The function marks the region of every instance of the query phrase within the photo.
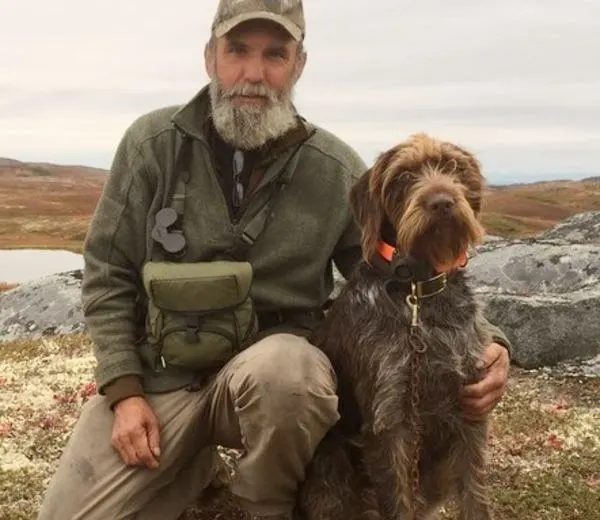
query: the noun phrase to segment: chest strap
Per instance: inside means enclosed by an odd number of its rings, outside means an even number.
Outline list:
[[[186,196],[186,190],[190,177],[189,169],[192,144],[192,138],[184,137],[175,161],[174,174],[174,189],[172,195],[167,195],[163,208],[158,211],[154,219],[151,236],[162,248],[153,248],[153,258],[162,257],[169,260],[177,260],[182,258],[187,250],[187,244],[182,227]],[[274,182],[275,188],[265,203],[239,234],[241,244],[237,249],[237,254],[246,254],[248,248],[254,244],[270,219],[273,215],[274,203],[284,189],[291,181],[296,169],[297,153],[304,142],[301,142],[291,150],[276,159],[265,172],[265,177],[282,170]]]

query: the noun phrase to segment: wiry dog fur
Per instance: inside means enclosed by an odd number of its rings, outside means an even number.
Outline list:
[[[478,161],[463,148],[419,134],[382,154],[351,190],[351,203],[362,232],[364,258],[311,340],[330,357],[339,378],[341,420],[319,445],[299,495],[299,511],[306,520],[349,520],[363,518],[398,520],[434,518],[440,505],[455,495],[464,520],[487,520],[491,518],[484,480],[484,453],[487,431],[486,422],[467,422],[461,415],[459,396],[460,387],[479,378],[475,367],[488,341],[481,326],[480,313],[462,270],[450,267],[462,251],[480,241],[484,232],[477,218],[480,211],[484,182]],[[411,340],[411,313],[405,301],[411,285],[399,281],[378,256],[378,242],[381,238],[392,244],[404,255],[415,279],[428,279],[439,270],[449,270],[447,286],[443,292],[420,301],[418,339],[427,349],[420,359],[423,369],[420,405],[417,412],[421,422],[420,431],[413,431],[407,419],[410,394]],[[414,508],[411,499],[411,440],[420,435],[419,489]]]

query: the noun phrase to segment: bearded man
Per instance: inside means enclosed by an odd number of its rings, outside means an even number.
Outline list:
[[[332,262],[346,278],[361,257],[360,236],[348,204],[349,187],[367,168],[356,152],[337,137],[299,116],[292,103],[293,89],[305,66],[305,25],[302,0],[220,0],[205,53],[206,69],[211,81],[187,105],[160,109],[140,117],[128,128],[119,146],[85,241],[82,293],[84,311],[97,362],[95,375],[99,394],[86,402],[50,484],[39,515],[39,520],[176,519],[202,493],[215,473],[215,445],[243,450],[230,490],[251,518],[291,518],[297,489],[317,445],[339,418],[335,375],[327,358],[306,339],[320,319],[333,287]],[[508,363],[507,339],[494,327],[496,343],[489,345],[488,377],[467,396],[466,411],[474,415],[487,413],[503,393]],[[256,327],[248,327],[241,342],[234,333],[220,335],[229,338],[232,355],[214,354],[220,343],[209,335],[210,323],[230,324],[226,317],[242,305],[230,298],[245,264],[251,266],[252,275],[249,294]],[[221,261],[220,268],[234,270],[216,277],[211,269]]]

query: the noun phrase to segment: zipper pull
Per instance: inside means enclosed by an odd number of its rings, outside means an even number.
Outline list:
[[[167,366],[166,361],[163,356],[162,354],[158,354],[155,363],[155,372],[158,373],[162,372]]]

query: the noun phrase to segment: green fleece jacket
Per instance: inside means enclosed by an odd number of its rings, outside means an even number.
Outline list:
[[[106,395],[112,404],[128,396],[169,391],[187,386],[197,376],[193,372],[169,367],[157,375],[144,355],[144,343],[139,341],[137,297],[141,288],[141,268],[151,257],[153,241],[150,235],[154,216],[166,202],[166,190],[171,189],[174,161],[184,136],[192,139],[192,152],[189,166],[190,180],[187,185],[183,228],[187,241],[186,261],[209,261],[235,245],[244,226],[262,206],[279,172],[265,176],[251,195],[238,222],[232,222],[204,127],[210,113],[208,91],[205,87],[187,105],[160,109],[142,116],[127,129],[117,149],[107,181],[91,222],[84,246],[83,308],[97,361],[96,378],[99,392]],[[346,278],[360,257],[360,234],[353,219],[348,202],[349,187],[366,169],[366,165],[352,148],[324,129],[305,123],[309,136],[288,166],[296,169],[292,180],[277,200],[274,216],[250,251],[248,261],[253,265],[254,277],[251,294],[259,310],[314,309],[324,305],[333,287],[332,260]],[[493,337],[509,348],[509,342],[499,329],[489,324]]]

